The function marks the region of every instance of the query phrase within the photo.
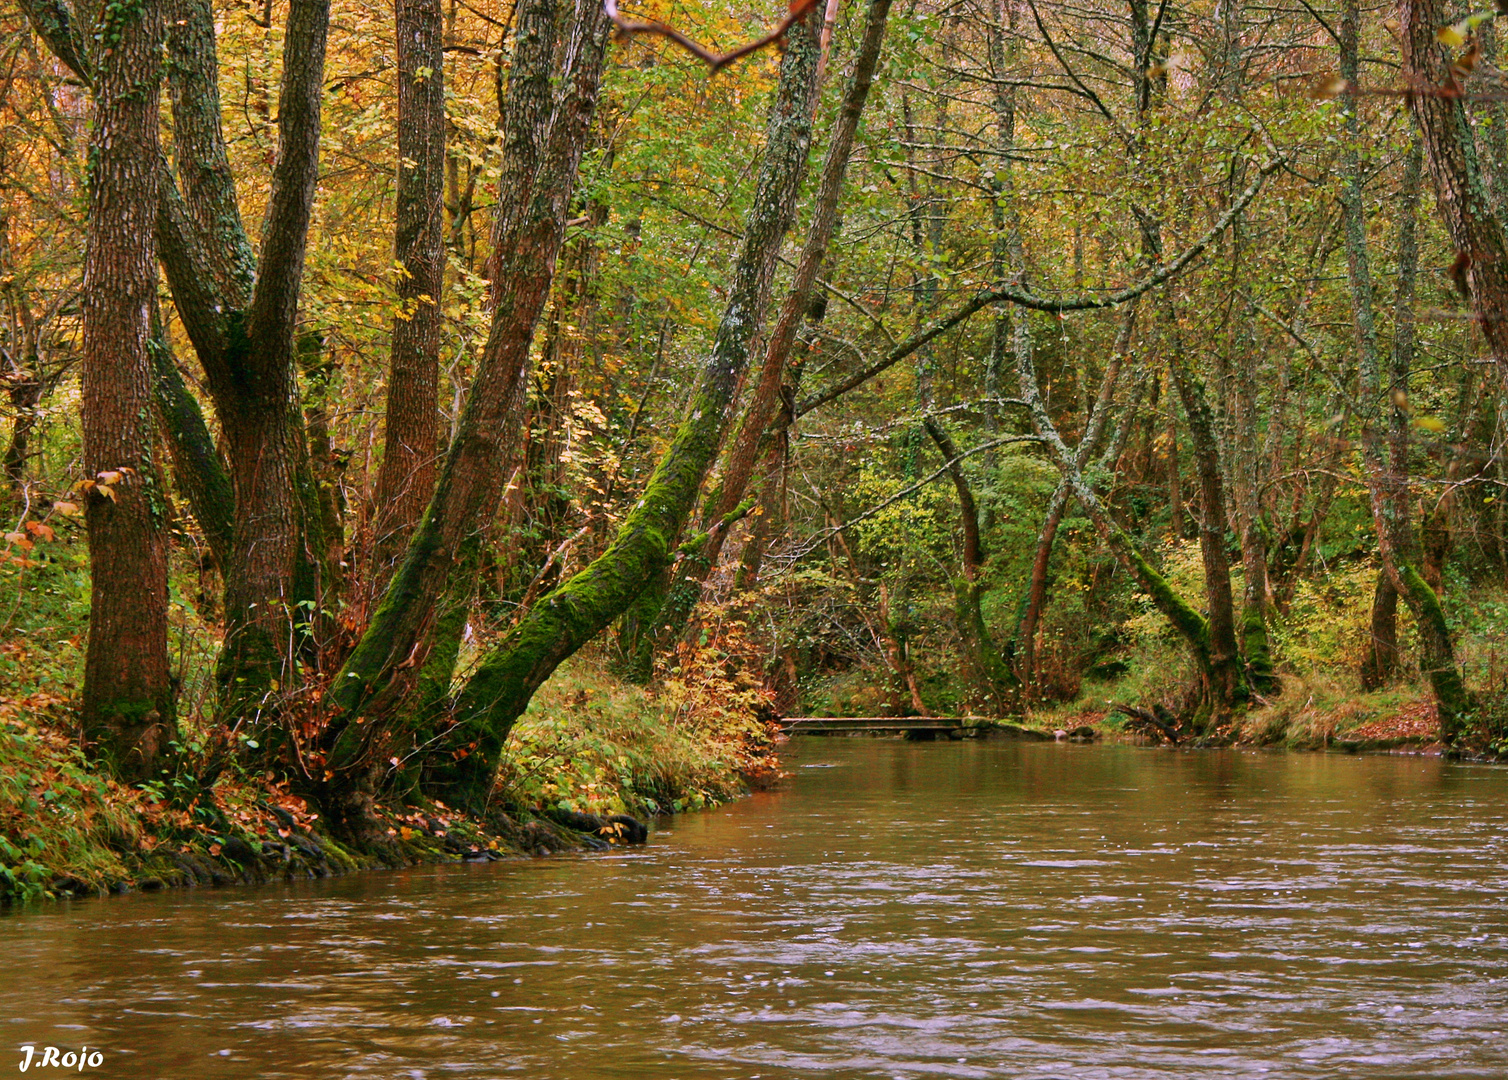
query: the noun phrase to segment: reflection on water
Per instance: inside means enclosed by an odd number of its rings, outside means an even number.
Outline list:
[[[786,789],[674,822],[639,853],[372,874],[306,885],[89,901],[0,919],[3,1050],[29,1043],[104,1048],[102,1075],[127,1077],[480,1077],[583,1078],[1104,1077],[1499,1077],[1508,1076],[1508,771],[1418,759],[1166,752],[1120,748],[803,739],[793,746]]]

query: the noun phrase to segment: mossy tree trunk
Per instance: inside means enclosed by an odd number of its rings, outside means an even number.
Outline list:
[[[1481,163],[1463,95],[1421,93],[1408,95],[1409,106],[1421,133],[1438,207],[1456,251],[1465,258],[1465,278],[1477,323],[1497,364],[1500,379],[1508,376],[1508,255],[1501,226],[1494,212],[1489,182]],[[1453,57],[1437,40],[1437,31],[1456,14],[1440,0],[1407,0],[1401,5],[1403,74],[1406,84],[1430,87],[1445,85],[1456,77],[1449,72]]]
[[[216,567],[222,570],[231,557],[234,527],[235,499],[229,476],[198,402],[189,390],[179,369],[169,340],[155,313],[153,332],[149,345],[154,375],[154,392],[161,428],[179,490],[187,496],[191,511],[204,534]]]
[[[849,159],[881,54],[891,0],[869,0],[861,43],[829,143],[807,234],[792,281],[767,343],[760,377],[732,444],[727,452],[716,496],[709,505],[707,539],[696,553],[681,560],[665,604],[654,619],[655,647],[663,651],[681,637],[711,569],[717,565],[728,529],[717,526],[742,503],[770,425],[781,402],[781,387],[802,326],[813,310],[812,297],[817,277],[838,224],[838,211]]]
[[[994,642],[983,616],[982,601],[985,591],[983,576],[985,559],[981,538],[980,512],[951,436],[935,417],[926,417],[924,428],[942,454],[958,498],[962,539],[960,554],[961,574],[953,583],[957,630],[964,653],[965,674],[989,700],[996,715],[1005,715],[1019,680]]]
[[[1176,337],[1170,342],[1169,366],[1185,412],[1201,495],[1199,535],[1207,604],[1206,662],[1201,674],[1205,681],[1205,699],[1215,716],[1226,714],[1246,699],[1248,691],[1236,637],[1235,610],[1225,538],[1226,520],[1224,485],[1211,411],[1203,382],[1191,368]],[[1265,647],[1266,636],[1259,612],[1255,624],[1242,627]]]
[[[495,292],[491,328],[429,505],[372,619],[325,697],[334,714],[326,734],[330,770],[338,776],[382,740],[385,723],[402,710],[416,673],[426,663],[437,616],[452,606],[451,590],[468,591],[470,583],[457,580],[466,548],[490,526],[519,451],[532,340],[551,287],[581,158],[598,97],[609,23],[599,4],[578,0],[573,18],[563,19],[560,0],[528,0],[520,10],[518,36],[504,104],[505,143],[490,274]],[[556,71],[557,50],[567,63],[563,74]],[[352,727],[359,715],[371,722]]]
[[[1385,526],[1391,530],[1394,549],[1405,550],[1410,530],[1409,462],[1409,420],[1406,410],[1415,343],[1414,320],[1414,288],[1418,259],[1416,232],[1423,157],[1422,144],[1415,138],[1406,160],[1401,191],[1397,248],[1398,276],[1394,300],[1394,323],[1387,408],[1390,418]],[[1396,674],[1400,659],[1396,613],[1398,593],[1386,568],[1379,570],[1375,587],[1367,654],[1362,666],[1363,687],[1376,690]]]
[[[681,530],[721,443],[731,406],[761,322],[782,241],[790,225],[809,153],[820,13],[813,13],[789,30],[756,188],[744,224],[744,236],[733,268],[729,299],[685,416],[647,483],[644,493],[602,556],[539,601],[496,649],[489,653],[463,688],[456,704],[452,749],[465,754],[445,778],[452,800],[479,805],[489,792],[502,745],[535,691],[560,664],[622,613],[670,560],[672,538]]]

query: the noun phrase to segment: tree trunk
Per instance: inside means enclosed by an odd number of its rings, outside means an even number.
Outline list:
[[[519,449],[532,340],[549,292],[600,83],[609,21],[597,2],[579,0],[562,52],[570,63],[564,74],[556,74],[554,60],[559,29],[559,0],[528,0],[522,11],[504,113],[506,137],[491,267],[495,306],[489,335],[429,507],[368,627],[325,698],[336,712],[326,736],[331,749],[329,769],[337,774],[365,753],[380,724],[350,725],[361,714],[392,717],[414,681],[409,674],[425,662],[442,595],[470,586],[455,580],[467,544],[491,523]]]
[[[83,448],[88,490],[86,503],[92,588],[81,714],[85,743],[127,781],[154,778],[176,732],[167,650],[167,544],[162,481],[153,457],[153,376],[149,352],[150,320],[158,280],[151,231],[157,201],[158,83],[140,73],[156,71],[163,33],[161,9],[154,0],[105,14],[98,29],[103,46],[95,84],[88,225],[83,288]]]
[[[173,147],[183,194],[161,156],[154,158],[158,202],[154,216],[158,257],[167,275],[180,318],[202,364],[224,435],[236,503],[236,521],[225,567],[227,633],[219,664],[222,713],[263,715],[277,692],[296,676],[297,610],[315,595],[315,572],[307,552],[318,529],[293,373],[293,335],[316,178],[328,0],[290,0],[278,113],[279,143],[264,220],[260,259],[254,259],[242,224],[221,126],[213,12],[207,0],[171,0],[165,63],[173,107]],[[63,0],[22,0],[30,19],[58,58],[87,83],[94,78],[77,24]]]
[[[951,437],[936,418],[926,417],[924,427],[943,456],[958,497],[963,541],[961,549],[961,576],[953,582],[957,630],[964,652],[965,675],[990,701],[996,715],[1005,715],[1013,688],[1018,685],[1018,680],[994,643],[982,613],[984,555],[982,548],[979,510]]]
[[[1026,593],[1010,651],[1016,656],[1016,676],[1030,689],[1035,685],[1037,628],[1045,605],[1051,557],[1058,529],[1070,497],[1070,485],[1062,479],[1052,495],[1036,544]],[[1110,412],[1123,361],[1130,348],[1135,323],[1136,303],[1132,301],[1124,315],[1114,350],[1101,380],[1101,386],[1086,426],[1086,431],[1074,454],[1075,466],[1082,471],[1097,451]],[[1118,457],[1120,447],[1116,445],[1115,452]]]
[[[396,292],[399,310],[392,329],[383,456],[375,487],[371,561],[365,591],[368,596],[380,596],[432,493],[436,474],[438,427],[438,359],[445,264],[443,187],[445,160],[445,138],[443,30],[439,0],[395,0],[398,98],[398,145],[397,206],[394,257],[401,269]]]
[[[783,377],[800,329],[808,313],[815,282],[838,223],[838,209],[848,162],[881,52],[891,0],[870,0],[861,44],[825,158],[809,229],[791,285],[770,335],[759,380],[739,430],[727,454],[718,494],[707,523],[710,527],[722,521],[743,502],[767,430],[779,404]],[[681,560],[666,603],[655,620],[655,645],[660,650],[681,637],[710,570],[717,565],[728,530],[713,527],[704,546],[692,557]]]
[[[449,778],[455,800],[480,805],[490,789],[501,746],[533,694],[559,665],[619,615],[669,560],[671,539],[681,530],[722,439],[729,410],[758,331],[782,241],[792,219],[808,155],[820,15],[811,14],[790,29],[759,176],[745,224],[743,241],[733,269],[729,301],[686,415],[636,505],[603,555],[537,603],[499,646],[484,659],[459,696],[451,745],[467,754]]]
[[[148,346],[154,371],[154,394],[163,437],[169,451],[178,488],[187,496],[190,508],[204,534],[216,566],[222,570],[231,557],[235,513],[234,494],[228,474],[198,404],[187,387],[171,349],[171,341],[157,319],[154,305],[153,333]]]
[[[1170,343],[1169,366],[1187,418],[1200,493],[1199,533],[1208,615],[1208,649],[1205,675],[1205,700],[1217,719],[1245,699],[1247,691],[1235,634],[1234,605],[1225,537],[1227,522],[1223,484],[1213,421],[1203,383],[1188,364],[1175,331]],[[1169,311],[1169,323],[1176,317]]]
[[[1413,93],[1407,99],[1422,136],[1439,208],[1459,259],[1464,259],[1464,275],[1477,321],[1496,362],[1500,379],[1508,378],[1508,259],[1501,227],[1493,212],[1492,199],[1461,94]],[[1404,79],[1408,85],[1439,86],[1456,79],[1449,71],[1450,56],[1437,42],[1436,31],[1450,21],[1441,0],[1406,0],[1402,5],[1402,44]]]
[[[1407,410],[1410,374],[1415,344],[1413,302],[1418,256],[1416,232],[1423,157],[1422,144],[1415,138],[1406,160],[1400,196],[1398,244],[1398,280],[1394,301],[1394,332],[1391,355],[1391,375],[1388,393],[1390,422],[1388,486],[1391,511],[1385,523],[1393,530],[1393,546],[1401,551],[1407,548],[1410,506],[1408,450],[1409,424]],[[1362,685],[1369,690],[1386,684],[1396,673],[1400,661],[1396,617],[1398,593],[1387,570],[1379,568],[1371,617],[1369,649],[1362,669]]]
[[[1443,740],[1450,744],[1460,735],[1471,700],[1455,659],[1449,629],[1438,597],[1411,563],[1414,545],[1395,546],[1395,537],[1407,538],[1391,520],[1396,504],[1386,482],[1379,402],[1382,391],[1372,285],[1367,252],[1359,148],[1359,124],[1353,95],[1346,110],[1347,143],[1342,155],[1342,201],[1353,313],[1359,352],[1359,406],[1363,432],[1363,457],[1379,551],[1385,572],[1415,617],[1421,642],[1421,669],[1429,678],[1436,702]],[[1467,278],[1489,342],[1493,342],[1492,311],[1503,268],[1501,235],[1491,217],[1460,103],[1422,94],[1412,96],[1414,113],[1420,125],[1440,205],[1455,243],[1480,240],[1484,247],[1466,246],[1475,258],[1491,256],[1492,266],[1479,270],[1475,260]],[[1434,0],[1404,4],[1404,53],[1406,73],[1415,79],[1438,75],[1439,62],[1433,36],[1441,14]],[[1358,0],[1347,0],[1341,37],[1342,68],[1356,71]],[[1500,364],[1508,353],[1497,353]]]

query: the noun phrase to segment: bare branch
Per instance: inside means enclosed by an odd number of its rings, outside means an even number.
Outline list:
[[[818,0],[792,0],[786,17],[774,30],[760,38],[722,54],[714,53],[669,25],[658,21],[630,21],[619,13],[616,0],[604,0],[605,11],[614,24],[620,38],[626,39],[636,34],[646,33],[664,37],[685,49],[708,64],[712,74],[735,61],[782,40],[790,27],[803,18],[817,5]]]

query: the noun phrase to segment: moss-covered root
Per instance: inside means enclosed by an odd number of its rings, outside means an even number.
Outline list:
[[[1466,720],[1472,708],[1472,700],[1455,659],[1450,634],[1443,607],[1435,593],[1413,566],[1400,564],[1398,572],[1419,627],[1421,646],[1421,669],[1428,677],[1436,701],[1442,741],[1453,746],[1464,733]]]
[[[1242,634],[1242,646],[1251,688],[1260,694],[1272,694],[1282,686],[1275,673],[1263,604],[1247,604],[1243,611]]]

